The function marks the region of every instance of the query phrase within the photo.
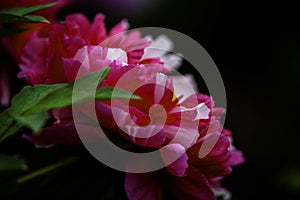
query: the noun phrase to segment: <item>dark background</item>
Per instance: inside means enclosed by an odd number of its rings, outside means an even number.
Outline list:
[[[224,179],[223,184],[232,192],[234,200],[259,199],[300,199],[300,179],[299,132],[297,123],[299,107],[300,59],[300,51],[299,12],[295,3],[287,1],[276,3],[272,1],[232,1],[200,0],[196,1],[150,0],[143,5],[125,4],[109,5],[107,1],[95,0],[87,1],[80,0],[60,11],[60,17],[72,12],[83,12],[91,18],[98,12],[103,12],[107,17],[108,28],[115,24],[123,18],[127,18],[132,28],[155,26],[173,29],[184,33],[199,42],[208,52],[216,63],[221,73],[226,88],[228,105],[227,110],[226,126],[233,131],[234,143],[237,148],[243,151],[246,161],[243,165],[234,168],[233,173]],[[96,197],[101,198],[112,193],[118,193],[120,200],[123,196],[123,174],[109,169],[99,164],[92,157],[87,159],[57,173],[52,180],[44,179],[38,179],[20,188],[20,195],[25,195],[53,197],[78,197],[82,194],[89,195],[91,199]],[[48,149],[36,151],[31,144],[23,141],[16,141],[10,145],[21,145],[25,156],[34,168],[50,163],[65,155],[70,155],[77,151],[82,155],[82,151],[75,147],[57,147],[52,150]],[[40,192],[33,192],[31,187],[37,187]],[[113,175],[103,175],[100,170],[108,172]],[[38,159],[49,155],[48,161]]]

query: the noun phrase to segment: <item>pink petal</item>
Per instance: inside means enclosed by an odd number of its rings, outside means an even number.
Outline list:
[[[69,37],[76,36],[82,38],[86,38],[88,34],[87,29],[88,31],[90,27],[90,23],[88,19],[85,15],[81,14],[71,14],[67,16],[65,21],[66,27],[66,31]]]
[[[134,50],[127,53],[128,60],[128,64],[138,64],[138,63],[142,56],[144,52],[144,50],[142,49],[136,49],[138,50]]]
[[[97,102],[95,106],[96,110],[96,112],[98,120],[102,126],[106,127],[104,128],[112,129],[116,124],[113,117],[111,106],[108,105],[102,102]]]
[[[176,177],[170,178],[170,184],[168,184],[170,190],[173,191],[173,195],[178,199],[187,199],[212,200],[216,200],[216,198],[210,187],[209,183],[205,176],[197,170],[195,168],[189,167],[187,171],[188,176],[182,177]]]
[[[7,72],[5,66],[2,66],[2,68],[0,68],[0,105],[8,106],[10,102],[10,89],[9,84],[8,73],[5,72]]]
[[[170,113],[180,113],[181,117],[185,119],[195,121],[203,119],[208,119],[209,117],[210,109],[203,103],[201,103],[196,106],[191,108],[179,107],[177,107],[171,110]]]
[[[190,108],[196,106],[196,105],[201,103],[205,103],[206,106],[211,110],[212,110],[214,104],[212,99],[213,98],[204,94],[198,93],[199,94],[195,94],[190,96],[182,102],[181,101],[181,105],[187,108]]]
[[[163,126],[158,124],[153,124],[155,125],[150,124],[146,126],[139,126],[139,125],[135,123],[135,120],[127,110],[127,112],[119,108],[115,107],[111,107],[113,115],[113,120],[115,124],[122,130],[121,134],[127,139],[137,144],[143,146],[159,148],[164,142],[166,138],[166,134],[163,129]]]
[[[34,37],[36,38],[34,38],[28,42],[24,48],[21,58],[21,63],[20,65],[21,71],[18,75],[19,78],[26,78],[27,81],[32,85],[44,83],[47,75],[47,67],[46,63],[47,57],[48,40],[45,38]],[[35,53],[32,52],[34,51]]]
[[[192,165],[196,167],[203,172],[206,176],[211,177],[218,177],[223,176],[228,174],[232,172],[231,166],[236,163],[234,163],[235,159],[231,160],[232,156],[232,153],[228,150],[230,145],[230,143],[227,137],[223,135],[219,135],[219,137],[216,143],[213,147],[211,151],[204,157],[199,157],[199,153],[201,148],[203,144],[201,140],[191,148],[188,150],[189,162]],[[237,164],[241,161],[239,155],[237,155],[236,162],[237,160]],[[213,134],[209,134],[206,136],[209,140],[210,135],[214,135]]]
[[[129,140],[139,145],[144,146],[155,148],[159,148],[164,142],[166,138],[166,133],[161,129],[163,128],[155,125],[149,126],[149,125],[144,127],[140,126],[127,126],[124,128],[128,130],[125,131],[128,136],[124,136],[129,138]]]
[[[245,163],[245,158],[243,156],[242,152],[238,150],[232,150],[231,152],[231,156],[229,160],[229,164],[232,166],[235,166],[243,163],[244,161]]]
[[[176,69],[180,66],[181,66],[182,62],[182,57],[179,56],[175,54],[170,54],[163,56],[161,59],[163,63],[164,63],[166,68],[171,71],[171,70],[175,70]]]
[[[60,126],[53,126],[42,129],[38,134],[39,135],[33,135],[31,136],[27,135],[23,135],[23,137],[36,144],[40,146],[47,146],[55,144],[61,144],[68,145],[79,144],[81,143],[80,139],[77,134],[74,124],[70,123],[71,124]]]
[[[178,144],[170,144],[160,149],[162,158],[165,163],[166,163],[168,171],[175,176],[186,176],[186,170],[188,166],[187,159],[188,161],[188,157],[186,153],[185,154],[186,149],[182,145]]]
[[[149,41],[146,39],[141,37],[141,33],[138,31],[133,31],[126,35],[125,37],[120,44],[120,48],[124,49],[127,53],[128,52],[139,49],[143,49],[150,45],[150,41]]]
[[[129,26],[128,21],[125,19],[124,19],[116,25],[110,30],[109,35],[109,36],[113,36],[113,35],[125,32],[127,30]]]
[[[67,145],[75,145],[80,144],[82,143],[77,133],[77,130],[73,122],[71,121],[62,123],[64,125],[56,125],[42,129],[39,133],[35,133],[34,135],[25,135],[24,133],[23,137],[36,144],[42,147],[44,146],[46,147],[52,145],[58,144]],[[82,124],[77,124],[76,127],[80,127],[80,131],[86,133],[86,137],[88,140],[88,142],[92,142],[96,139],[94,138],[99,138],[99,136],[98,131],[99,131],[98,127]]]
[[[197,83],[194,81],[193,76],[188,74],[189,75],[181,76],[172,76],[172,80],[174,87],[174,91],[177,97],[184,96],[180,100],[181,103],[183,101],[192,95],[194,95],[196,94],[198,90],[197,87]],[[194,98],[195,103],[193,104],[198,104],[197,100],[196,99],[198,98]]]
[[[81,65],[81,63],[71,58],[62,58],[62,61],[65,74],[68,82],[74,81],[77,75],[79,69]],[[86,73],[88,73],[87,70]]]
[[[89,31],[89,36],[90,44],[94,45],[98,45],[103,41],[105,40],[107,36],[106,29],[104,21],[105,17],[103,14],[97,14],[93,22]]]
[[[168,142],[181,144],[182,145],[186,148],[188,148],[195,144],[199,135],[197,128],[194,128],[189,125],[195,125],[193,124],[188,124],[189,128],[187,128],[187,126],[183,125],[186,123],[182,123],[180,127],[169,125],[165,125],[164,129],[168,134]]]
[[[149,45],[145,50],[145,54],[144,54],[142,59],[150,58],[161,57],[165,54],[169,52],[169,51],[173,49],[173,44],[171,40],[166,36],[164,35],[159,35],[155,40],[151,41],[150,47]]]
[[[125,190],[129,200],[162,200],[162,182],[163,182],[160,172],[152,172],[150,173],[135,173],[137,174],[132,173],[128,173],[126,174],[125,185]],[[162,181],[157,181],[160,180]]]

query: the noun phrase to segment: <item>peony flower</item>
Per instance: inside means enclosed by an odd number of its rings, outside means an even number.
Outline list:
[[[124,20],[111,29],[111,31],[107,34],[104,22],[105,17],[101,14],[97,15],[91,24],[83,14],[73,14],[67,16],[64,23],[53,23],[47,26],[42,30],[36,31],[32,37],[25,46],[21,58],[21,62],[20,66],[21,70],[18,77],[24,77],[31,85],[43,83],[49,84],[67,82],[72,81],[72,76],[70,73],[76,73],[80,63],[76,61],[86,55],[91,48],[100,44],[103,52],[102,58],[106,61],[107,53],[111,55],[113,49],[125,52],[127,55],[129,64],[133,63],[132,58],[136,56],[136,52],[143,51],[144,48],[149,45],[149,40],[142,38],[138,32],[133,32],[127,35],[120,35],[119,33],[124,32],[127,28],[127,22]],[[108,41],[101,46],[101,42],[118,33],[118,37],[113,41]],[[106,65],[97,66],[97,69],[107,66],[110,62],[102,62]],[[40,54],[32,53],[32,49],[37,49]]]
[[[163,169],[155,172],[140,174],[127,173],[126,178],[125,187],[128,198],[132,200],[143,199],[155,200],[158,199],[163,199],[164,193],[170,193],[177,199],[206,199],[204,200],[216,199],[216,195],[213,193],[229,195],[224,188],[221,187],[219,183],[222,177],[231,173],[232,167],[241,164],[244,160],[240,151],[234,149],[230,144],[230,140],[231,132],[222,128],[219,122],[223,109],[218,108],[214,108],[213,102],[211,97],[197,93],[196,97],[199,103],[204,103],[210,109],[209,118],[200,121],[198,128],[199,135],[196,142],[191,146],[187,148],[186,154],[184,154],[176,161],[167,167],[167,170]],[[217,136],[218,139],[212,150],[203,158],[199,158],[199,151],[203,144],[203,141]],[[191,102],[192,95],[181,103],[182,106],[186,106],[186,108],[194,106]],[[185,141],[177,140],[175,144],[181,144]],[[170,155],[162,155],[163,160]],[[174,152],[179,150],[173,149]],[[207,128],[211,125],[210,129]]]
[[[222,127],[219,121],[225,109],[214,107],[214,103],[211,97],[201,94],[196,94],[196,83],[190,83],[192,77],[169,77],[165,74],[181,63],[179,57],[165,52],[172,48],[172,43],[166,36],[160,36],[155,40],[142,37],[140,32],[136,31],[124,33],[129,26],[124,19],[107,33],[103,14],[98,14],[91,24],[86,17],[80,14],[68,15],[65,22],[50,24],[35,32],[24,47],[21,57],[19,77],[23,77],[32,85],[43,83],[48,84],[70,82],[76,78],[79,68],[83,75],[110,65],[110,71],[103,83],[98,87],[109,86],[125,89],[141,97],[141,100],[113,100],[96,103],[95,108],[99,122],[109,138],[118,137],[124,142],[130,144],[144,151],[151,149],[161,151],[161,157],[167,168],[153,172],[142,174],[127,173],[125,187],[127,195],[130,200],[141,199],[163,199],[165,191],[179,199],[216,199],[214,191],[225,191],[218,184],[220,179],[231,172],[231,167],[239,164],[244,161],[241,153],[233,148],[230,143],[231,132]],[[75,130],[71,108],[55,109],[49,113],[55,120],[53,125],[45,128],[36,136],[23,136],[40,146],[47,146],[57,144],[77,144],[81,142]],[[216,143],[208,154],[203,157],[199,156],[200,149],[204,147],[204,142],[216,139]],[[82,119],[84,123],[88,118],[89,114],[82,110]],[[181,83],[187,85],[187,87],[181,87]],[[164,146],[164,151],[160,150]]]
[[[147,57],[142,58],[144,50],[147,51],[147,47],[151,47],[149,39],[142,38],[139,32],[135,31],[125,34],[124,32],[128,27],[127,21],[123,20],[110,30],[108,34],[104,25],[104,15],[98,14],[94,19],[93,23],[89,23],[86,17],[80,14],[73,14],[66,17],[65,23],[53,23],[34,33],[32,37],[25,46],[21,58],[19,77],[23,77],[32,85],[43,83],[49,84],[53,83],[70,82],[74,80],[80,66],[86,68],[86,73],[88,73],[102,68],[108,66],[112,67],[110,74],[115,74],[119,78],[121,73],[116,68],[122,68],[124,64],[139,68],[144,67],[143,73],[147,71],[155,72],[160,70],[165,71],[162,67],[154,70],[148,65],[153,66],[150,61],[143,65]],[[53,112],[52,114],[57,120],[53,127],[48,127],[43,130],[40,138],[35,137],[35,142],[40,145],[65,144],[79,143],[80,141],[74,129],[74,123],[68,119],[72,119],[72,114],[70,109],[60,109]],[[149,58],[155,60],[159,60],[159,54],[152,54]],[[170,40],[165,37],[166,43],[170,43]],[[159,65],[164,67],[164,63],[160,61]],[[63,128],[58,130],[58,125]],[[170,61],[168,65],[173,65]],[[113,86],[112,83],[106,85]],[[103,121],[104,117],[99,117]],[[107,79],[106,83],[110,82]],[[104,113],[100,110],[99,113]],[[71,131],[64,131],[66,129]]]

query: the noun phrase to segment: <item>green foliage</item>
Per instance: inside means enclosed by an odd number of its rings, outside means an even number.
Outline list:
[[[17,170],[21,170],[26,171],[28,168],[26,164],[25,160],[18,155],[8,155],[0,154],[0,172],[7,171]]]
[[[76,80],[76,84],[84,89],[78,90],[74,93],[73,89],[75,82],[49,85],[44,85],[44,84],[33,86],[26,86],[16,95],[12,99],[11,107],[1,114],[0,115],[0,142],[4,141],[5,139],[18,132],[21,127],[25,126],[36,132],[40,130],[45,124],[47,120],[47,111],[53,109],[65,107],[81,102],[91,101],[93,97],[96,101],[107,100],[114,98],[131,98],[138,99],[139,97],[133,95],[127,91],[121,89],[109,87],[102,87],[93,93],[87,88],[94,89],[90,87],[96,82],[99,86],[108,74],[109,69],[108,67],[84,76],[83,76]]]
[[[50,4],[45,4],[29,7],[18,7],[9,9],[1,10],[0,11],[0,23],[39,23],[43,22],[46,23],[50,23],[48,20],[41,16],[33,15],[28,15],[28,14],[47,8],[51,7],[57,4],[58,3],[48,3]],[[0,38],[2,37],[9,36],[20,33],[26,31],[30,30],[26,28],[17,28],[13,27],[15,28],[1,28],[0,31]]]
[[[57,4],[58,3],[48,3],[50,4],[45,4],[29,7],[18,7],[10,9],[2,10],[0,12],[0,22],[3,23],[39,23],[41,22],[50,23],[48,20],[41,16],[32,15],[28,15],[28,14],[47,8],[51,7]]]

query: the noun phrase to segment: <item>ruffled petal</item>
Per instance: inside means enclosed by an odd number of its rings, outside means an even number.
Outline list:
[[[77,134],[76,129],[74,124],[70,123],[70,124],[61,125],[57,125],[45,128],[41,130],[38,134],[34,135],[25,135],[24,133],[23,137],[36,144],[40,146],[47,146],[57,144],[69,145],[80,144],[81,142],[79,137]]]
[[[3,65],[1,69],[0,67],[0,105],[8,106],[10,102],[10,93],[9,78],[8,80],[9,75],[8,75],[5,67]]]
[[[167,165],[167,169],[172,175],[177,176],[186,176],[186,170],[188,167],[188,162],[187,164],[188,157],[186,153],[184,152],[186,151],[185,147],[180,144],[170,144],[162,148],[161,151],[161,155],[163,160]]]
[[[162,182],[164,181],[159,181],[157,180],[162,180],[162,175],[159,170],[159,172],[141,173],[135,173],[137,174],[132,173],[128,173],[126,174],[125,185],[125,190],[129,200],[162,200]]]
[[[143,59],[152,58],[161,57],[165,54],[169,52],[169,51],[173,49],[173,43],[168,37],[164,35],[159,35],[155,40],[151,41],[151,42],[150,46],[145,49],[145,52],[142,58],[143,61]]]
[[[197,88],[197,84],[193,78],[193,76],[189,74],[188,75],[180,76],[172,76],[172,80],[174,87],[174,91],[176,95],[176,96],[181,97],[180,102],[180,103],[184,101],[186,98],[190,97],[190,101],[193,98],[194,103],[192,104],[198,104],[197,98],[194,96],[190,96],[196,94],[198,90]]]
[[[107,38],[107,33],[104,21],[105,20],[105,16],[102,14],[97,14],[95,17],[93,22],[91,26],[88,35],[89,33],[89,41],[91,45],[98,45]]]
[[[27,81],[32,85],[44,83],[47,76],[47,65],[45,65],[47,59],[47,55],[48,41],[46,38],[35,37],[27,43],[27,44],[24,48],[21,58],[21,63],[20,65],[21,71],[18,75],[19,78],[26,78]],[[38,53],[32,53],[33,50]]]
[[[124,19],[116,25],[110,30],[109,35],[110,36],[111,36],[122,33],[126,31],[128,29],[129,25],[128,21],[125,19]]]
[[[209,182],[205,176],[193,167],[188,167],[187,172],[188,176],[182,177],[171,177],[169,181],[170,183],[169,185],[168,183],[169,190],[172,191],[172,194],[179,199],[196,200],[194,199],[201,200],[216,200],[216,198],[213,192],[210,188]]]

